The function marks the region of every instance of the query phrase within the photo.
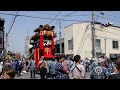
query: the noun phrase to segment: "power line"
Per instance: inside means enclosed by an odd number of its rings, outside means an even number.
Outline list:
[[[10,27],[9,27],[10,29],[14,20],[15,14],[12,18],[12,19],[10,23]]]
[[[76,14],[72,15],[70,15],[67,17],[72,16],[91,16],[91,14]]]
[[[9,15],[14,16],[16,14],[10,14],[4,13],[0,13],[0,14],[5,15]]]
[[[120,20],[120,17],[110,14],[104,12],[100,12],[101,14],[111,16],[115,18],[119,18]]]
[[[55,15],[56,14],[46,13],[46,12],[38,12],[38,11],[32,11],[32,12],[34,12],[34,13],[41,13],[41,14],[46,14],[46,15]],[[30,11],[31,12],[31,11]]]
[[[62,21],[68,16],[78,11],[75,11],[66,15],[61,19],[57,20],[56,23],[57,25],[57,22]]]
[[[80,15],[70,15],[67,17],[79,16],[88,16],[92,14],[82,14]],[[56,15],[54,14],[53,14],[42,12],[33,11],[31,12],[38,13],[50,15]],[[60,16],[66,16],[64,15],[57,15]]]
[[[49,24],[53,22],[52,21],[62,12],[60,11],[55,15],[54,19],[51,20]]]
[[[12,29],[13,26],[15,22],[17,15],[19,11],[17,11],[15,16],[13,20],[13,23],[12,23],[10,28],[7,34],[7,37],[8,35]]]
[[[61,19],[56,19],[43,17],[36,17],[25,15],[17,15],[18,18],[18,16],[25,17],[34,18],[45,19],[49,19],[53,20],[51,19],[55,20],[68,21],[72,21],[81,22],[77,20],[73,20]],[[14,16],[16,14],[12,14],[0,13],[0,14],[5,15],[13,15]]]
[[[83,36],[82,39],[81,43],[84,43],[80,45],[79,48],[80,48],[78,52],[80,52],[80,55],[83,48],[85,42],[88,35],[86,35],[86,33],[89,27],[90,24],[91,26],[91,23],[87,25]],[[86,37],[85,38],[85,36],[86,36]]]
[[[120,20],[120,17],[116,16],[110,14],[98,11],[99,12],[100,12],[101,15],[106,15],[111,16],[117,18],[119,18]],[[109,19],[111,18],[104,17],[97,15],[99,17],[110,20],[118,22],[120,22],[120,21],[113,19]]]
[[[112,19],[105,17],[99,16],[101,15],[95,15],[100,17],[106,19],[113,21],[120,22],[120,21]]]
[[[70,15],[67,17],[79,16],[90,16],[92,14],[83,14],[79,15]]]
[[[120,34],[115,33],[108,31],[106,30],[108,29],[104,29],[104,33],[105,32],[111,33],[116,35],[120,35]],[[100,29],[96,28],[96,30],[103,31]],[[115,30],[115,29],[114,28],[114,30]]]
[[[74,11],[74,12],[68,14],[64,16],[61,20],[63,20],[70,15],[78,11]]]
[[[10,28],[8,32],[7,34],[6,32],[6,43],[5,41],[6,45],[6,49],[4,50],[6,50],[5,55],[7,55],[9,45],[8,40],[8,36],[10,32],[11,31],[16,19],[17,15],[19,11],[17,11],[14,18]]]
[[[96,18],[95,22],[97,22],[97,21],[99,17],[100,16],[96,16]],[[94,15],[95,15],[95,14],[94,13]]]

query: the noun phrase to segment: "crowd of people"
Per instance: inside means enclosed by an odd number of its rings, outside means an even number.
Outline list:
[[[41,73],[42,78],[41,79],[49,78],[56,79],[87,79],[86,74],[88,73],[90,74],[90,78],[89,79],[118,79],[120,77],[119,74],[120,62],[120,58],[115,62],[114,62],[108,58],[104,58],[103,56],[98,58],[99,59],[92,58],[90,61],[87,57],[85,60],[81,60],[81,56],[79,55],[74,56],[74,58],[69,60],[66,59],[68,58],[64,55],[61,56],[60,56],[55,60],[56,59],[51,59],[46,61],[46,59],[45,61],[43,56],[40,62],[39,61],[38,67],[40,67],[39,69]],[[116,76],[114,75],[118,75],[118,78],[113,78],[113,76]],[[44,66],[43,64],[44,62]]]
[[[18,77],[21,75],[22,70],[24,66],[23,60],[19,59],[14,59],[12,60],[4,60],[0,62],[0,69],[1,77],[2,75],[4,79],[14,78],[16,74]]]
[[[35,78],[36,76],[36,74],[38,74],[40,75],[40,79],[88,79],[86,76],[87,73],[89,73],[90,77],[89,79],[116,79],[120,79],[120,72],[119,74],[120,68],[120,58],[117,59],[116,62],[114,62],[108,58],[100,57],[97,59],[94,58],[90,59],[86,58],[85,60],[81,60],[81,56],[79,55],[74,56],[74,58],[72,58],[69,60],[66,59],[68,58],[64,55],[60,55],[62,56],[59,56],[55,59],[52,58],[48,60],[45,59],[44,56],[41,56],[40,60],[37,65],[35,61],[33,58],[31,58],[22,60],[20,59],[7,60],[1,61],[0,66],[0,75],[5,79],[14,79],[16,75],[17,77],[21,76],[22,70],[24,70],[28,73],[30,73],[30,78]]]

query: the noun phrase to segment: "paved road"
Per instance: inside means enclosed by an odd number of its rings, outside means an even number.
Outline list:
[[[88,71],[86,74],[86,79],[90,79],[90,73]]]
[[[15,79],[32,79],[30,77],[30,73],[23,73],[22,75],[18,77],[16,76],[15,75]],[[88,73],[86,73],[86,79],[90,79],[90,74]],[[33,79],[40,79],[40,78],[39,74],[36,74],[36,77]],[[0,79],[3,79],[1,75]]]
[[[28,73],[26,74],[22,74],[22,75],[18,77],[16,75],[15,79],[31,79],[30,76],[30,74]],[[37,74],[36,73],[35,79],[40,79],[40,76]]]

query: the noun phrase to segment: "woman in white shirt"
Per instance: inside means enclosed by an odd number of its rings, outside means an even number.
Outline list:
[[[85,68],[81,63],[80,65],[81,59],[82,58],[78,55],[77,54],[74,58],[75,63],[70,70],[69,77],[71,79],[85,79]]]

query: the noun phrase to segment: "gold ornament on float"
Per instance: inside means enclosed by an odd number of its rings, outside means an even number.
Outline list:
[[[51,31],[47,31],[47,35],[51,35]]]
[[[47,56],[50,51],[51,53],[51,49],[49,48],[45,48],[45,50],[43,51],[47,52]]]
[[[46,30],[50,30],[51,29],[49,25],[47,24],[43,26],[44,31],[46,28]]]

